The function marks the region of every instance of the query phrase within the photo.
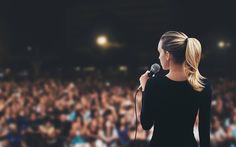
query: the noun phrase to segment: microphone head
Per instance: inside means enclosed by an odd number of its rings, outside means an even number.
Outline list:
[[[149,76],[151,76],[155,74],[160,71],[160,65],[156,63],[155,63],[151,66]]]

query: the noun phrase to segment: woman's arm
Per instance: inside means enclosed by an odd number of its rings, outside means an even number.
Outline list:
[[[212,91],[211,86],[208,82],[204,90],[206,91],[202,93],[205,95],[201,98],[203,98],[201,102],[200,101],[199,112],[199,129],[198,127],[199,133],[200,143],[200,147],[210,147],[210,127],[211,109]]]
[[[145,90],[142,93],[142,103],[140,117],[141,124],[143,129],[145,130],[149,130],[153,125],[154,121],[152,116],[153,112],[152,107],[152,103],[153,103],[151,99],[152,99],[152,95],[151,90],[152,92],[151,88],[152,84],[151,80],[153,78],[151,78],[149,79],[148,79],[145,86]]]

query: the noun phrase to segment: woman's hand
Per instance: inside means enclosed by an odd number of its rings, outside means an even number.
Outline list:
[[[151,72],[147,70],[143,75],[141,75],[139,79],[141,87],[142,87],[142,91],[144,91],[146,83],[149,78],[148,73],[149,73]]]

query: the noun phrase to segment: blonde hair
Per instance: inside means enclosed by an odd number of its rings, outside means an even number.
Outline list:
[[[174,62],[180,64],[184,64],[185,74],[187,75],[187,79],[190,84],[191,86],[192,84],[193,89],[200,92],[201,91],[205,88],[204,84],[202,80],[206,78],[201,75],[198,69],[199,63],[200,63],[201,55],[202,50],[200,42],[195,38],[190,38],[182,32],[173,31],[169,31],[165,33],[164,33],[161,38],[162,44],[162,48],[166,51],[167,51],[171,54],[172,54]]]

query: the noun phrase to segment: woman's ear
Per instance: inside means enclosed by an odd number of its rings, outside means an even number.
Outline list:
[[[170,55],[168,51],[167,50],[165,56],[166,54],[166,60],[169,61],[170,57]]]

